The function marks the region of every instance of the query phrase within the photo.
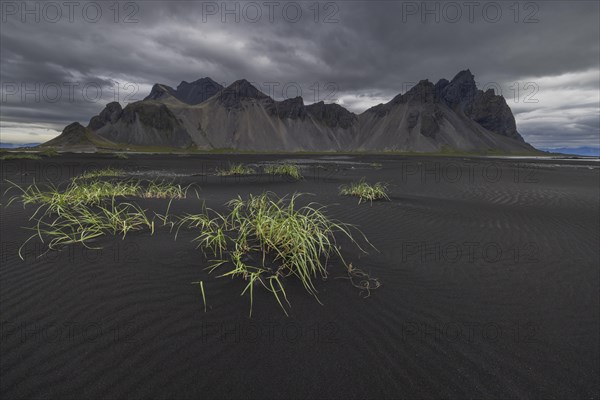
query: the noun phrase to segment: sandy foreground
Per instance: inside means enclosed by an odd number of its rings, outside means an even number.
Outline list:
[[[155,178],[197,184],[200,199],[215,210],[224,211],[224,203],[238,195],[257,194],[267,190],[283,195],[298,192],[315,194],[301,197],[302,201],[323,203],[332,217],[358,226],[378,250],[365,255],[342,243],[344,256],[383,284],[367,298],[346,280],[342,266],[332,260],[329,279],[317,283],[321,305],[294,280],[285,283],[292,307],[287,318],[269,293],[256,289],[252,319],[248,318],[249,298],[239,296],[246,283],[206,273],[207,261],[186,231],[176,240],[168,228],[159,227],[153,236],[146,232],[129,234],[126,239],[107,237],[95,242],[101,251],[72,246],[48,254],[44,245],[35,239],[24,248],[25,261],[19,260],[17,249],[32,234],[24,228],[35,207],[4,206],[11,194],[2,196],[1,223],[0,311],[1,319],[0,395],[4,398],[388,398],[599,398],[600,394],[599,165],[598,161],[443,157],[264,155],[134,155],[122,160],[109,155],[65,154],[40,161],[22,160],[2,161],[2,177],[22,185],[49,180],[59,185],[85,170],[113,166],[142,179]],[[302,166],[305,178],[300,181],[264,175],[223,178],[212,175],[215,168],[235,161],[260,166],[285,159]],[[391,201],[357,205],[357,199],[338,196],[338,186],[361,179],[389,182]],[[172,214],[200,211],[201,202],[194,194],[172,203]],[[145,208],[164,213],[167,200],[135,200]],[[205,314],[199,287],[190,282],[204,280],[208,309]]]

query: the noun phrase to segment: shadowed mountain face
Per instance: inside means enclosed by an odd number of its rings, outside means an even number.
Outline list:
[[[452,81],[447,84],[442,80],[436,84],[437,92],[441,91],[441,96],[445,101],[449,105],[454,109],[459,109],[467,116],[485,128],[493,132],[522,141],[524,140],[517,131],[515,120],[509,107],[502,96],[496,96],[493,89],[489,89],[485,92],[477,89],[475,84],[474,77],[469,70],[459,72]]]
[[[459,72],[451,81],[442,79],[435,85],[427,80],[422,81],[406,93],[397,96],[389,102],[370,108],[358,116],[337,104],[316,103],[306,106],[301,97],[280,101],[276,101],[260,91],[244,78],[225,88],[208,77],[191,83],[183,82],[175,89],[156,83],[147,99],[127,105],[124,109],[116,102],[110,103],[99,115],[92,118],[86,129],[99,137],[118,144],[185,148],[191,146],[202,149],[225,148],[271,151],[323,151],[354,150],[377,151],[391,150],[404,151],[438,151],[446,148],[464,151],[498,150],[508,152],[535,151],[518,133],[512,112],[502,96],[496,96],[492,89],[485,92],[477,89],[473,74],[468,70]]]
[[[183,81],[178,85],[177,89],[174,89],[166,85],[158,84],[154,85],[149,96],[148,96],[143,100],[163,100],[170,96],[174,97],[184,103],[193,105],[201,103],[214,95],[224,88],[222,86],[208,77],[206,78],[202,78],[190,83]]]

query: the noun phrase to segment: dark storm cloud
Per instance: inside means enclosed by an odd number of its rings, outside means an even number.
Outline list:
[[[598,92],[600,84],[598,2],[525,2],[516,4],[512,2],[453,2],[450,6],[442,2],[280,2],[270,6],[263,2],[207,2],[179,1],[169,2],[139,1],[118,3],[118,16],[113,2],[91,4],[85,16],[82,11],[91,2],[80,2],[70,22],[63,6],[63,16],[54,23],[52,10],[43,11],[44,3],[28,2],[27,9],[39,8],[40,23],[36,23],[33,15],[24,15],[5,4],[22,6],[22,2],[3,2],[0,53],[2,92],[2,141],[14,140],[14,123],[39,124],[57,129],[74,120],[86,122],[109,101],[116,100],[125,103],[143,98],[155,81],[175,86],[182,80],[190,81],[207,75],[226,85],[244,76],[265,91],[279,83],[270,94],[278,98],[297,95],[296,83],[300,85],[305,102],[336,100],[357,113],[377,103],[387,101],[421,79],[451,78],[460,70],[470,67],[480,86],[499,89],[515,112],[520,132],[535,145],[599,145]],[[48,101],[54,92],[44,93],[43,84],[68,85],[56,101]],[[38,83],[41,99],[22,95]],[[103,12],[98,22],[90,22],[97,7]],[[222,16],[225,7],[234,11]],[[303,14],[295,21],[297,8]],[[98,88],[102,89],[99,98],[94,91]]]

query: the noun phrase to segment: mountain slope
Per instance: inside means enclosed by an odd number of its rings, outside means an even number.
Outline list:
[[[114,148],[116,144],[98,135],[89,129],[83,126],[78,121],[66,126],[59,136],[39,146],[42,147],[52,147],[62,149],[81,151],[94,151],[100,148]]]

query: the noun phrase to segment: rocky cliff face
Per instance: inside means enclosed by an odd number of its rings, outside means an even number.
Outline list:
[[[533,151],[517,131],[513,114],[502,96],[496,96],[492,89],[485,92],[477,89],[474,77],[469,70],[459,72],[451,81],[443,79],[434,84],[424,79],[410,90],[393,98],[390,102],[373,107],[358,115],[350,112],[339,105],[320,102],[306,106],[301,97],[280,101],[276,101],[260,91],[246,80],[242,79],[225,88],[209,78],[203,78],[191,83],[183,82],[175,89],[156,83],[147,99],[122,107],[117,103],[109,103],[101,113],[90,120],[87,130],[108,141],[130,145],[212,148],[233,148],[245,150],[286,151],[308,150],[321,151],[350,150],[376,150],[435,151],[445,148],[470,151],[480,150]]]
[[[154,101],[142,101],[128,104],[122,111],[119,104],[111,103],[96,117],[92,118],[87,128],[111,142],[142,146],[180,147],[184,148],[192,145],[193,143],[188,133],[167,105]]]
[[[118,121],[122,114],[123,110],[121,106],[118,102],[110,102],[101,113],[97,116],[92,117],[87,127],[93,131],[97,131],[107,124],[114,124]]]
[[[510,108],[502,96],[495,95],[494,90],[490,89],[485,92],[481,90],[477,89],[473,74],[468,70],[459,72],[452,81],[446,84],[442,81],[438,82],[437,89],[444,101],[452,108],[456,111],[461,111],[468,117],[482,126],[486,129],[492,132],[524,142],[523,138],[517,131],[514,117]]]

